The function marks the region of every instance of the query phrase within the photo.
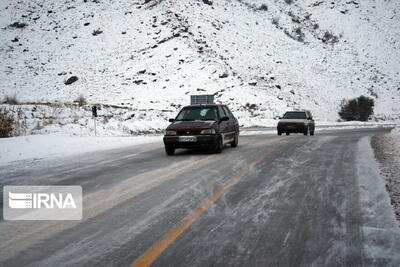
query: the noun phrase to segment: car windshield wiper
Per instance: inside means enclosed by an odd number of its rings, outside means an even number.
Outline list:
[[[179,121],[194,121],[194,119],[182,119]]]

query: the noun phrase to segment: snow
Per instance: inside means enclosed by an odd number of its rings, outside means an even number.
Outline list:
[[[397,158],[398,166],[400,166],[400,125],[397,125],[396,128],[395,128],[391,131],[389,135],[393,143],[393,148],[392,146],[393,152],[393,154],[395,154]]]
[[[385,265],[391,265],[400,262],[400,256],[399,252],[400,248],[400,231],[399,224],[395,218],[394,211],[390,203],[390,199],[388,193],[385,188],[385,179],[380,175],[378,163],[375,160],[373,151],[370,145],[370,137],[364,137],[359,141],[358,148],[358,154],[357,167],[360,190],[360,200],[362,208],[363,226],[363,233],[365,244],[365,252],[366,256],[375,262],[379,262],[379,259],[390,259],[393,261],[391,264],[387,262]]]
[[[72,136],[64,134],[45,134],[41,135],[36,135],[7,138],[0,138],[0,165],[4,165],[23,160],[38,160],[44,158],[64,157],[84,153],[131,146],[156,142],[162,143],[162,137],[158,135],[148,136],[132,136],[94,137],[85,136],[87,137]]]
[[[323,1],[317,6],[313,0],[297,1],[290,5],[280,0],[268,1],[268,11],[259,10],[263,0],[215,1],[211,6],[195,0],[175,0],[151,1],[145,5],[143,0],[123,1],[106,0],[92,1],[23,0],[19,1],[4,0],[0,4],[0,98],[15,95],[23,103],[31,102],[70,103],[82,94],[90,104],[111,104],[126,107],[141,116],[141,121],[120,125],[122,114],[114,114],[115,124],[103,131],[111,134],[119,132],[125,127],[130,131],[152,131],[165,125],[165,110],[175,115],[183,105],[189,104],[189,94],[215,94],[216,102],[227,104],[245,127],[269,125],[290,108],[309,108],[317,119],[332,122],[338,119],[337,113],[341,99],[364,95],[373,97],[376,101],[375,118],[382,120],[400,120],[399,94],[400,74],[400,2],[365,0],[361,2]],[[326,32],[330,32],[340,40],[333,44],[322,40]],[[57,124],[47,132],[75,132]],[[24,22],[29,25],[22,29],[10,27],[13,22]],[[80,80],[65,86],[64,81],[75,74]],[[297,27],[304,35],[302,41],[297,40]],[[71,122],[71,128],[79,128],[80,122]],[[91,34],[97,29],[104,31],[95,37]],[[29,116],[30,112],[23,107],[23,115]],[[277,25],[273,24],[274,18],[279,20]]]

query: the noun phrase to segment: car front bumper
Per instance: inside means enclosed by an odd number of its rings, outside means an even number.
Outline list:
[[[280,132],[300,133],[304,132],[306,128],[306,127],[304,123],[290,123],[286,124],[280,124],[277,126],[277,130]]]
[[[182,141],[182,137],[187,137],[189,136],[164,136],[163,140],[166,147],[177,148],[201,148],[212,147],[216,145],[218,141],[218,135],[191,135],[190,137],[194,137],[197,139],[194,141]]]

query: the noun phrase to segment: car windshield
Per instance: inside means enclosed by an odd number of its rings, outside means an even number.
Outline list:
[[[191,107],[189,108],[185,108],[181,110],[176,119],[176,121],[193,121],[198,120],[205,121],[210,120],[214,121],[218,119],[217,107]]]
[[[285,113],[283,118],[286,119],[306,119],[306,115],[305,112],[287,112]]]

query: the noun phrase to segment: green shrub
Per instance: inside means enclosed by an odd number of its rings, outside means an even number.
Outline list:
[[[259,8],[259,10],[266,11],[268,11],[268,6],[266,4],[262,4]]]
[[[343,120],[350,121],[356,120],[357,121],[368,121],[369,117],[373,114],[374,102],[375,101],[371,98],[363,96],[360,96],[360,97],[349,100],[343,100],[340,107],[339,115]]]

